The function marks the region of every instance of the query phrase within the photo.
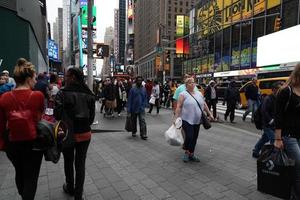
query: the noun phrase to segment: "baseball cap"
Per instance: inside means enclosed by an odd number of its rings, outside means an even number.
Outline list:
[[[3,70],[2,73],[5,74],[9,74],[9,71],[7,70]]]

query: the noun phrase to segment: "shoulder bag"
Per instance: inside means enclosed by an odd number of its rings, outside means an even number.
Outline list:
[[[203,111],[199,103],[196,99],[191,93],[187,91],[196,102],[199,107],[201,111],[201,122],[203,126],[205,129],[209,129],[211,128],[211,124],[207,116]]]

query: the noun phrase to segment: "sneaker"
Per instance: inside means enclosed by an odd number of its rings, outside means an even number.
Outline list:
[[[252,157],[257,159],[257,157],[258,159],[260,155],[259,154],[259,153],[253,152],[252,155]]]
[[[141,139],[146,140],[147,140],[148,137],[145,135],[141,135]]]
[[[134,131],[132,134],[132,137],[136,137],[136,133]]]
[[[186,163],[190,160],[189,157],[189,155],[188,154],[184,154],[182,158],[182,161]]]
[[[190,155],[192,156],[189,156],[189,160],[195,162],[200,162],[200,159],[194,155]]]
[[[246,117],[247,116],[243,115],[242,119],[245,123],[246,118]]]
[[[71,196],[74,196],[74,189],[70,189],[66,183],[64,184],[63,185],[63,191],[67,194]]]
[[[122,116],[120,115],[122,114],[118,114],[118,117]]]

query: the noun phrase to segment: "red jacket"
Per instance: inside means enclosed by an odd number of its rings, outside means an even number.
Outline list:
[[[28,101],[27,107],[28,108],[32,111],[32,114],[36,123],[41,119],[41,116],[44,110],[44,96],[41,92],[37,91],[33,91],[29,89],[25,89],[23,90],[14,90],[10,92],[8,92],[2,95],[0,99],[0,150],[4,148],[3,134],[6,128],[7,124],[7,119],[8,113],[12,110],[17,109],[16,101],[14,100],[12,95],[9,93],[13,92],[18,102],[22,102],[26,103]],[[30,102],[28,102],[29,95],[30,97],[31,92],[33,92],[30,98]],[[33,138],[25,138],[29,140]]]

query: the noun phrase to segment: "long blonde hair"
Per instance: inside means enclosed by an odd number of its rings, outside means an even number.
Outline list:
[[[300,87],[300,63],[298,63],[292,72],[289,78],[286,83],[286,86],[296,87]]]

